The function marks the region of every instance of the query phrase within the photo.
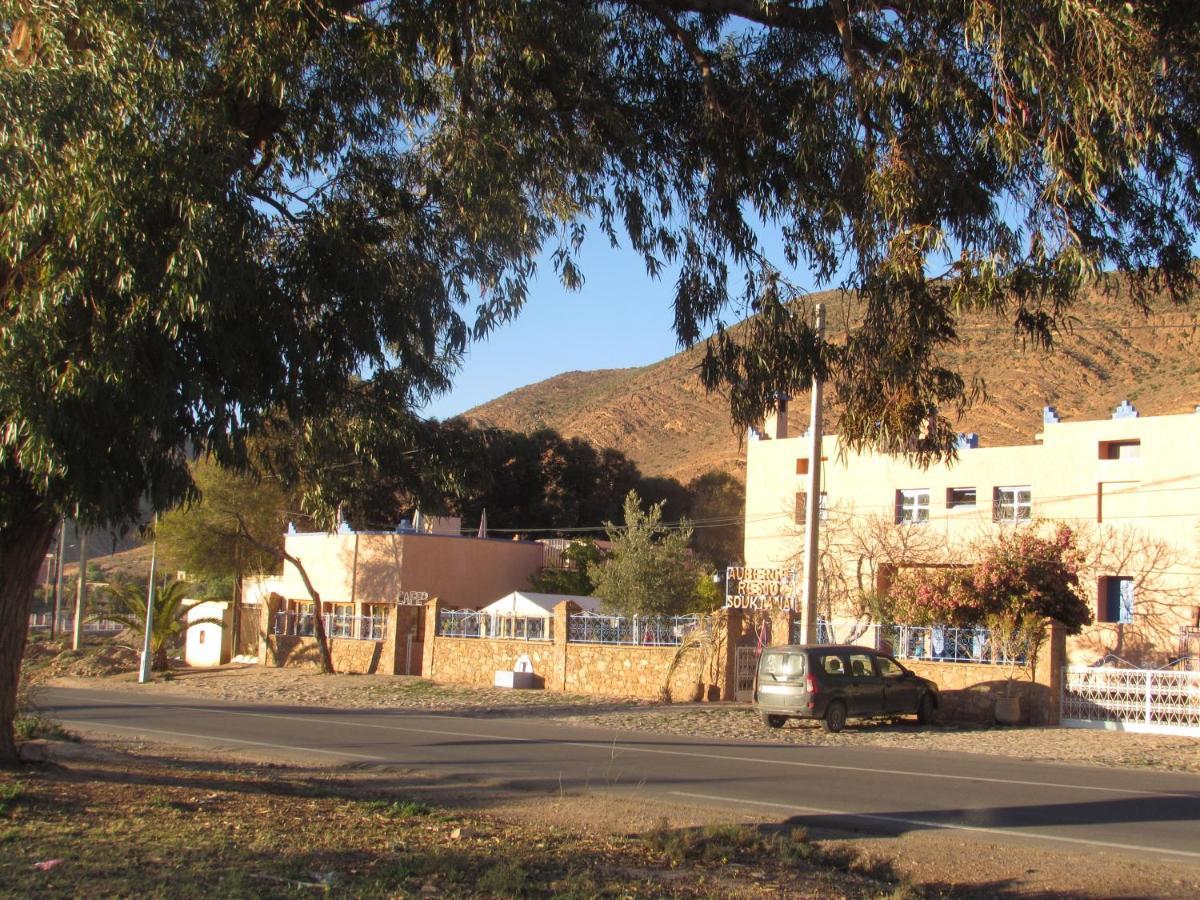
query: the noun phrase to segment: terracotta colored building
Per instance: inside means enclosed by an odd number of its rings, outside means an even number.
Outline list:
[[[855,596],[870,590],[886,590],[889,574],[899,566],[954,565],[972,561],[972,544],[1005,529],[1058,521],[1072,526],[1089,559],[1083,581],[1096,623],[1068,643],[1072,662],[1093,664],[1113,655],[1132,663],[1155,665],[1198,653],[1200,606],[1200,411],[1143,418],[1126,402],[1108,420],[1064,422],[1047,406],[1042,431],[1025,446],[981,447],[976,435],[962,435],[957,462],[922,469],[897,458],[845,449],[836,436],[825,435],[822,448],[822,597],[827,616],[852,615]],[[809,452],[809,438],[787,438],[785,403],[748,442],[744,561],[750,566],[800,570]]]
[[[285,539],[285,552],[298,559],[320,598],[337,670],[416,674],[420,667],[426,601],[436,597],[448,608],[479,608],[510,592],[529,588],[529,578],[542,567],[544,550],[540,543],[459,536],[456,521],[447,533],[403,531],[288,534]],[[267,664],[311,664],[314,660],[313,603],[298,567],[286,562],[281,574],[258,580],[247,588],[246,596],[260,598],[260,661]]]

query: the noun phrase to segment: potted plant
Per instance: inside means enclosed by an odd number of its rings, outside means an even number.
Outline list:
[[[1037,656],[1046,632],[1046,623],[1042,617],[1032,612],[1020,613],[1010,610],[988,616],[986,621],[990,632],[993,659],[1005,665],[1007,670],[1003,692],[996,698],[995,719],[998,724],[1017,724],[1021,718],[1020,696],[1016,691],[1016,682],[1021,672],[1032,678]]]

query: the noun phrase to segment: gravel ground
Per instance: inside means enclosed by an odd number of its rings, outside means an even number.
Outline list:
[[[438,685],[413,677],[335,675],[325,676],[303,670],[267,668],[250,665],[229,665],[218,669],[178,671],[149,685],[137,685],[131,674],[85,679],[54,679],[51,683],[208,697],[238,701],[354,708],[417,708],[484,716],[535,715],[556,718],[568,723],[614,729],[815,745],[873,746],[970,753],[1094,765],[1200,772],[1200,738],[1041,727],[918,726],[912,721],[852,723],[841,735],[826,734],[819,724],[792,722],[782,729],[767,729],[748,706],[741,704],[655,704],[618,698],[587,697],[542,691],[510,691],[492,688]]]

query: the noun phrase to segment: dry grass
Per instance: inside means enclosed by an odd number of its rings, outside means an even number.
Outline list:
[[[0,773],[0,894],[7,896],[54,896],[287,897],[329,893],[340,896],[576,897],[753,896],[876,897],[892,894],[898,886],[887,874],[847,872],[847,860],[830,860],[798,832],[778,835],[743,826],[674,831],[664,826],[645,836],[584,835],[549,826],[508,824],[480,814],[462,815],[400,795],[365,796],[362,784],[317,770],[196,762],[111,758]]]

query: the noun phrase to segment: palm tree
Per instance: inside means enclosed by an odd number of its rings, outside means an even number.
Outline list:
[[[154,592],[154,609],[151,639],[152,671],[166,671],[168,667],[167,648],[191,626],[201,624],[223,624],[221,619],[207,618],[187,621],[187,609],[183,604],[189,586],[184,581],[170,580]],[[111,606],[102,616],[136,632],[144,632],[146,613],[146,588],[135,583],[114,583],[107,588]]]

